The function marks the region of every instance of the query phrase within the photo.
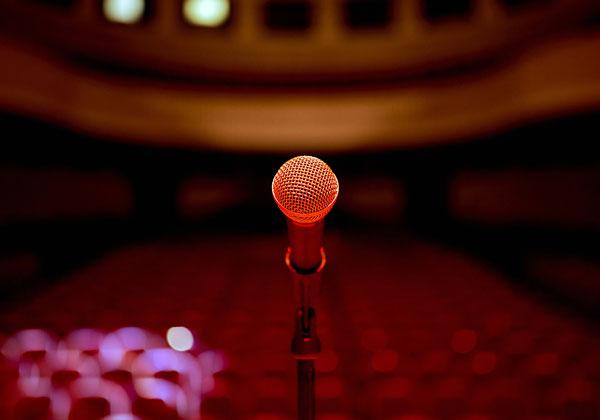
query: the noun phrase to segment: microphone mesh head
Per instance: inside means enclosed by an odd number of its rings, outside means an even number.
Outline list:
[[[311,156],[298,156],[284,163],[277,172],[272,183],[272,192],[277,205],[288,218],[298,223],[313,223],[323,219],[332,208],[337,198],[339,191],[339,186],[337,178],[329,166],[319,159]]]

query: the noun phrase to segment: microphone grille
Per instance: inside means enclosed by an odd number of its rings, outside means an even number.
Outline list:
[[[299,156],[289,160],[282,165],[274,177],[272,184],[272,192],[277,205],[286,216],[297,223],[313,223],[323,219],[332,208],[337,198],[339,191],[339,186],[337,178],[329,166],[320,159],[310,156]]]

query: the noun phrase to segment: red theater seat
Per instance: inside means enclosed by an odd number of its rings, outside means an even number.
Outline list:
[[[69,417],[70,420],[98,420],[110,414],[110,408],[108,400],[98,397],[90,397],[88,398],[84,398],[74,401]]]
[[[103,217],[124,217],[130,213],[133,200],[131,188],[126,179],[113,172],[80,172],[58,168],[41,170],[9,169],[5,168],[0,170],[0,196],[4,197],[2,206],[0,206],[0,224],[19,222],[40,221],[57,219]]]
[[[50,410],[50,399],[46,397],[41,398],[23,398],[18,401],[13,408],[12,412],[15,420],[51,420],[52,416]]]
[[[466,172],[458,174],[451,183],[449,197],[451,210],[460,219],[492,224],[523,223],[546,226],[581,227],[600,228],[600,199],[597,190],[600,174],[596,169],[580,170],[569,169],[557,170],[527,170],[514,169],[498,172]]]
[[[166,405],[163,401],[156,399],[144,399],[140,398],[133,402],[133,413],[144,420],[178,420],[179,418],[177,411],[173,408]]]

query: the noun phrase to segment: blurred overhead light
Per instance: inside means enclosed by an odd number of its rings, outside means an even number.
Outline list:
[[[130,24],[139,22],[143,17],[145,9],[145,0],[103,0],[103,12],[107,20],[119,23]]]
[[[167,342],[171,348],[177,351],[185,351],[189,350],[193,347],[194,341],[193,336],[190,330],[184,327],[178,326],[180,327],[171,327],[167,332]]]
[[[183,5],[183,14],[186,21],[191,24],[199,26],[210,27],[217,27],[223,24],[228,18],[230,14],[230,4],[229,0],[184,0]]]

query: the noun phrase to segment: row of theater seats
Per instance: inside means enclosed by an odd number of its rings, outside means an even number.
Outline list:
[[[508,279],[458,252],[396,235],[370,237],[330,232],[328,239],[329,264],[324,276],[318,314],[319,332],[325,349],[317,363],[317,403],[320,419],[346,419],[597,419],[599,410],[600,360],[597,351],[600,341],[596,328],[559,307],[550,306],[509,283]],[[185,325],[195,333],[201,350],[216,349],[224,354],[224,362],[201,398],[202,419],[290,419],[294,417],[295,369],[289,346],[292,328],[292,291],[287,272],[281,260],[285,240],[278,235],[236,235],[192,240],[161,240],[152,243],[126,246],[77,271],[38,297],[0,314],[0,330],[9,334],[27,328],[40,327],[66,338],[79,328],[104,331],[130,324],[163,334],[171,325]],[[143,418],[187,418],[163,400],[132,397],[132,412]],[[17,401],[5,409],[19,418],[43,418],[48,403],[13,393],[3,401]],[[106,397],[99,394],[82,402],[80,418],[98,418],[106,414]],[[172,368],[158,368],[149,377],[179,383],[183,377]],[[19,376],[7,360],[2,361],[4,393],[14,389],[5,384]],[[126,388],[121,379],[124,369],[118,369],[106,378]]]
[[[600,175],[593,160],[580,164],[525,164],[461,165],[427,154],[406,170],[385,158],[329,158],[343,185],[340,201],[328,221],[328,265],[324,279],[318,325],[325,349],[318,363],[317,395],[320,419],[487,419],[599,419],[600,364],[598,330],[592,319],[575,316],[582,304],[592,309],[599,299],[597,249],[578,240],[596,237],[599,223],[598,183]],[[107,332],[131,325],[163,335],[173,325],[184,325],[194,332],[204,349],[223,351],[227,365],[212,377],[212,387],[202,395],[201,412],[203,419],[288,419],[294,417],[294,363],[289,353],[292,318],[290,283],[281,259],[285,247],[284,224],[271,201],[268,182],[281,159],[270,158],[237,168],[247,157],[231,158],[229,170],[212,166],[170,157],[164,150],[141,166],[138,151],[112,165],[65,162],[52,155],[42,164],[0,165],[0,227],[6,239],[0,248],[0,287],[18,289],[34,280],[45,288],[14,295],[0,306],[0,341],[4,343],[21,330],[42,329],[63,338],[82,328]],[[0,418],[45,418],[53,413],[48,397],[27,398],[18,388],[19,370],[9,358],[2,355]],[[549,306],[545,294],[530,294],[511,270],[497,271],[460,252],[460,248],[505,264],[517,262],[521,273],[573,300],[562,306]],[[58,257],[92,249],[101,237],[105,248],[84,264],[59,273],[57,281],[51,286],[44,266]],[[141,398],[128,394],[133,414],[145,419],[186,417],[161,399]],[[109,413],[110,401],[90,393],[73,404],[74,418],[99,418]],[[452,249],[412,239],[402,228],[407,226],[453,245]],[[168,369],[147,377],[176,384],[182,377]],[[126,389],[131,377],[121,371],[104,378]],[[260,233],[277,227],[277,236]]]
[[[597,274],[600,267],[597,254],[589,242],[600,229],[600,197],[598,190],[600,183],[600,170],[594,165],[584,169],[506,170],[459,174],[450,184],[450,208],[453,214],[461,223],[483,227],[492,240],[499,238],[499,244],[492,248],[497,252],[505,251],[510,256],[510,247],[518,257],[513,256],[521,267],[523,275],[589,308],[597,307],[600,302],[600,285]],[[512,229],[509,234],[493,235],[503,229]]]

